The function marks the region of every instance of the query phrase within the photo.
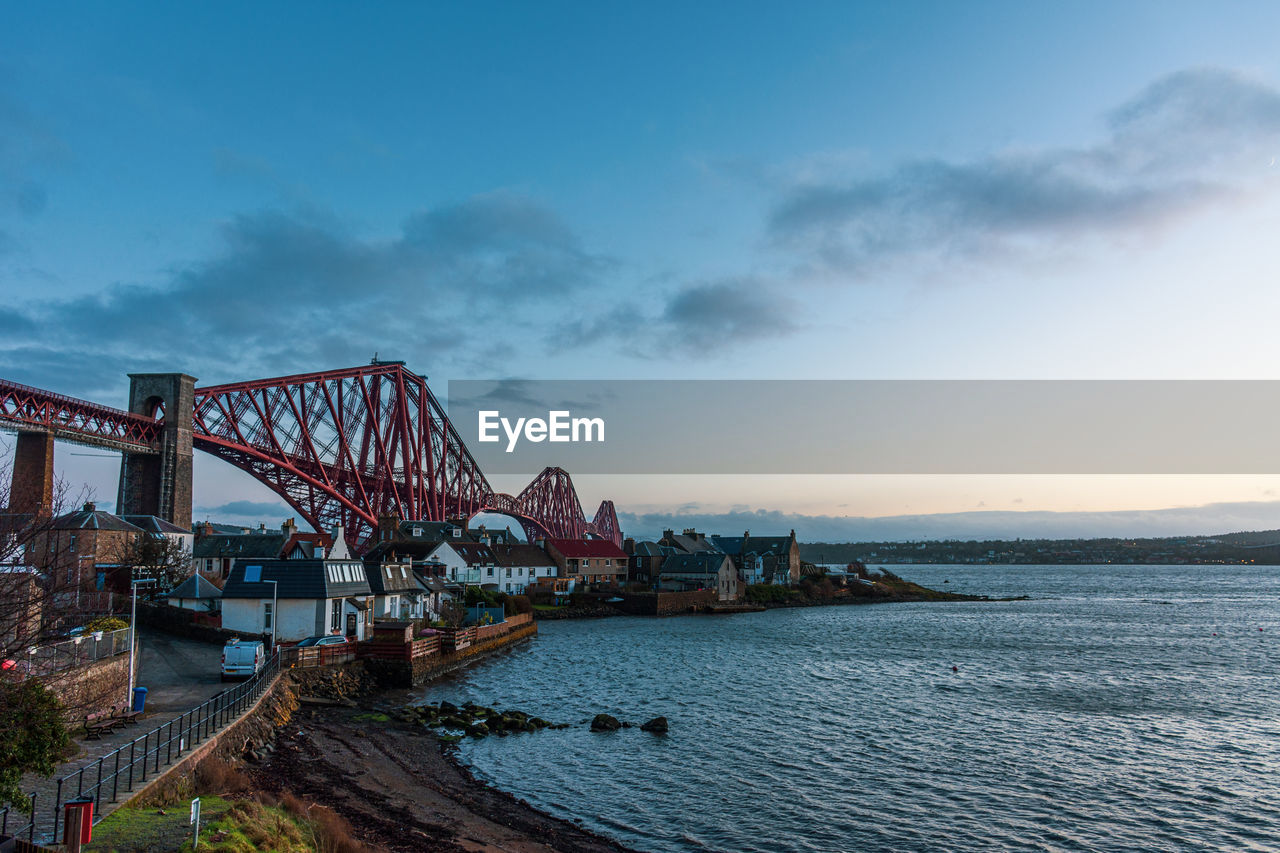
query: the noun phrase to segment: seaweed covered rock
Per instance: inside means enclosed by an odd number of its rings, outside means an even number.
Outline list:
[[[615,731],[621,729],[621,724],[615,717],[602,713],[596,715],[593,719],[590,726],[591,731]]]
[[[664,733],[668,732],[669,726],[666,716],[659,716],[648,721],[641,725],[641,731],[657,733]]]

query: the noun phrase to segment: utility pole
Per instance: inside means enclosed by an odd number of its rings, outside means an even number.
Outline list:
[[[154,579],[131,579],[131,593],[130,646],[128,692],[126,699],[126,708],[132,707],[136,667],[135,661],[136,649],[136,617],[137,589],[139,585],[153,583]]]

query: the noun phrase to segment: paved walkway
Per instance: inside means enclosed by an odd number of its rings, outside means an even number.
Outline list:
[[[137,684],[148,688],[146,713],[136,724],[123,726],[97,740],[85,740],[82,726],[74,728],[70,734],[82,749],[75,757],[59,766],[51,777],[45,778],[29,774],[22,779],[23,790],[36,791],[37,839],[52,832],[58,780],[85,767],[84,787],[90,788],[97,783],[97,760],[157,727],[176,719],[227,687],[220,679],[221,646],[184,639],[140,628],[137,639],[141,650]],[[63,786],[63,801],[76,795],[76,780],[71,780]],[[10,830],[16,822],[25,823],[26,817],[10,814]],[[128,796],[125,785],[121,784],[118,791],[121,798]],[[102,770],[108,777],[115,767],[113,762]],[[105,806],[110,797],[109,787],[102,799]]]

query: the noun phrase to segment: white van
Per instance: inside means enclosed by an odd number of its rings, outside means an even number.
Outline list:
[[[260,671],[266,663],[265,648],[263,642],[237,639],[228,641],[222,651],[221,677],[223,681],[238,677],[251,677]]]

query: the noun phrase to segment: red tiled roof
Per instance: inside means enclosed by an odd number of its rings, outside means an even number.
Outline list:
[[[611,541],[605,540],[548,539],[547,544],[555,548],[567,558],[593,558],[626,559],[627,555]]]

